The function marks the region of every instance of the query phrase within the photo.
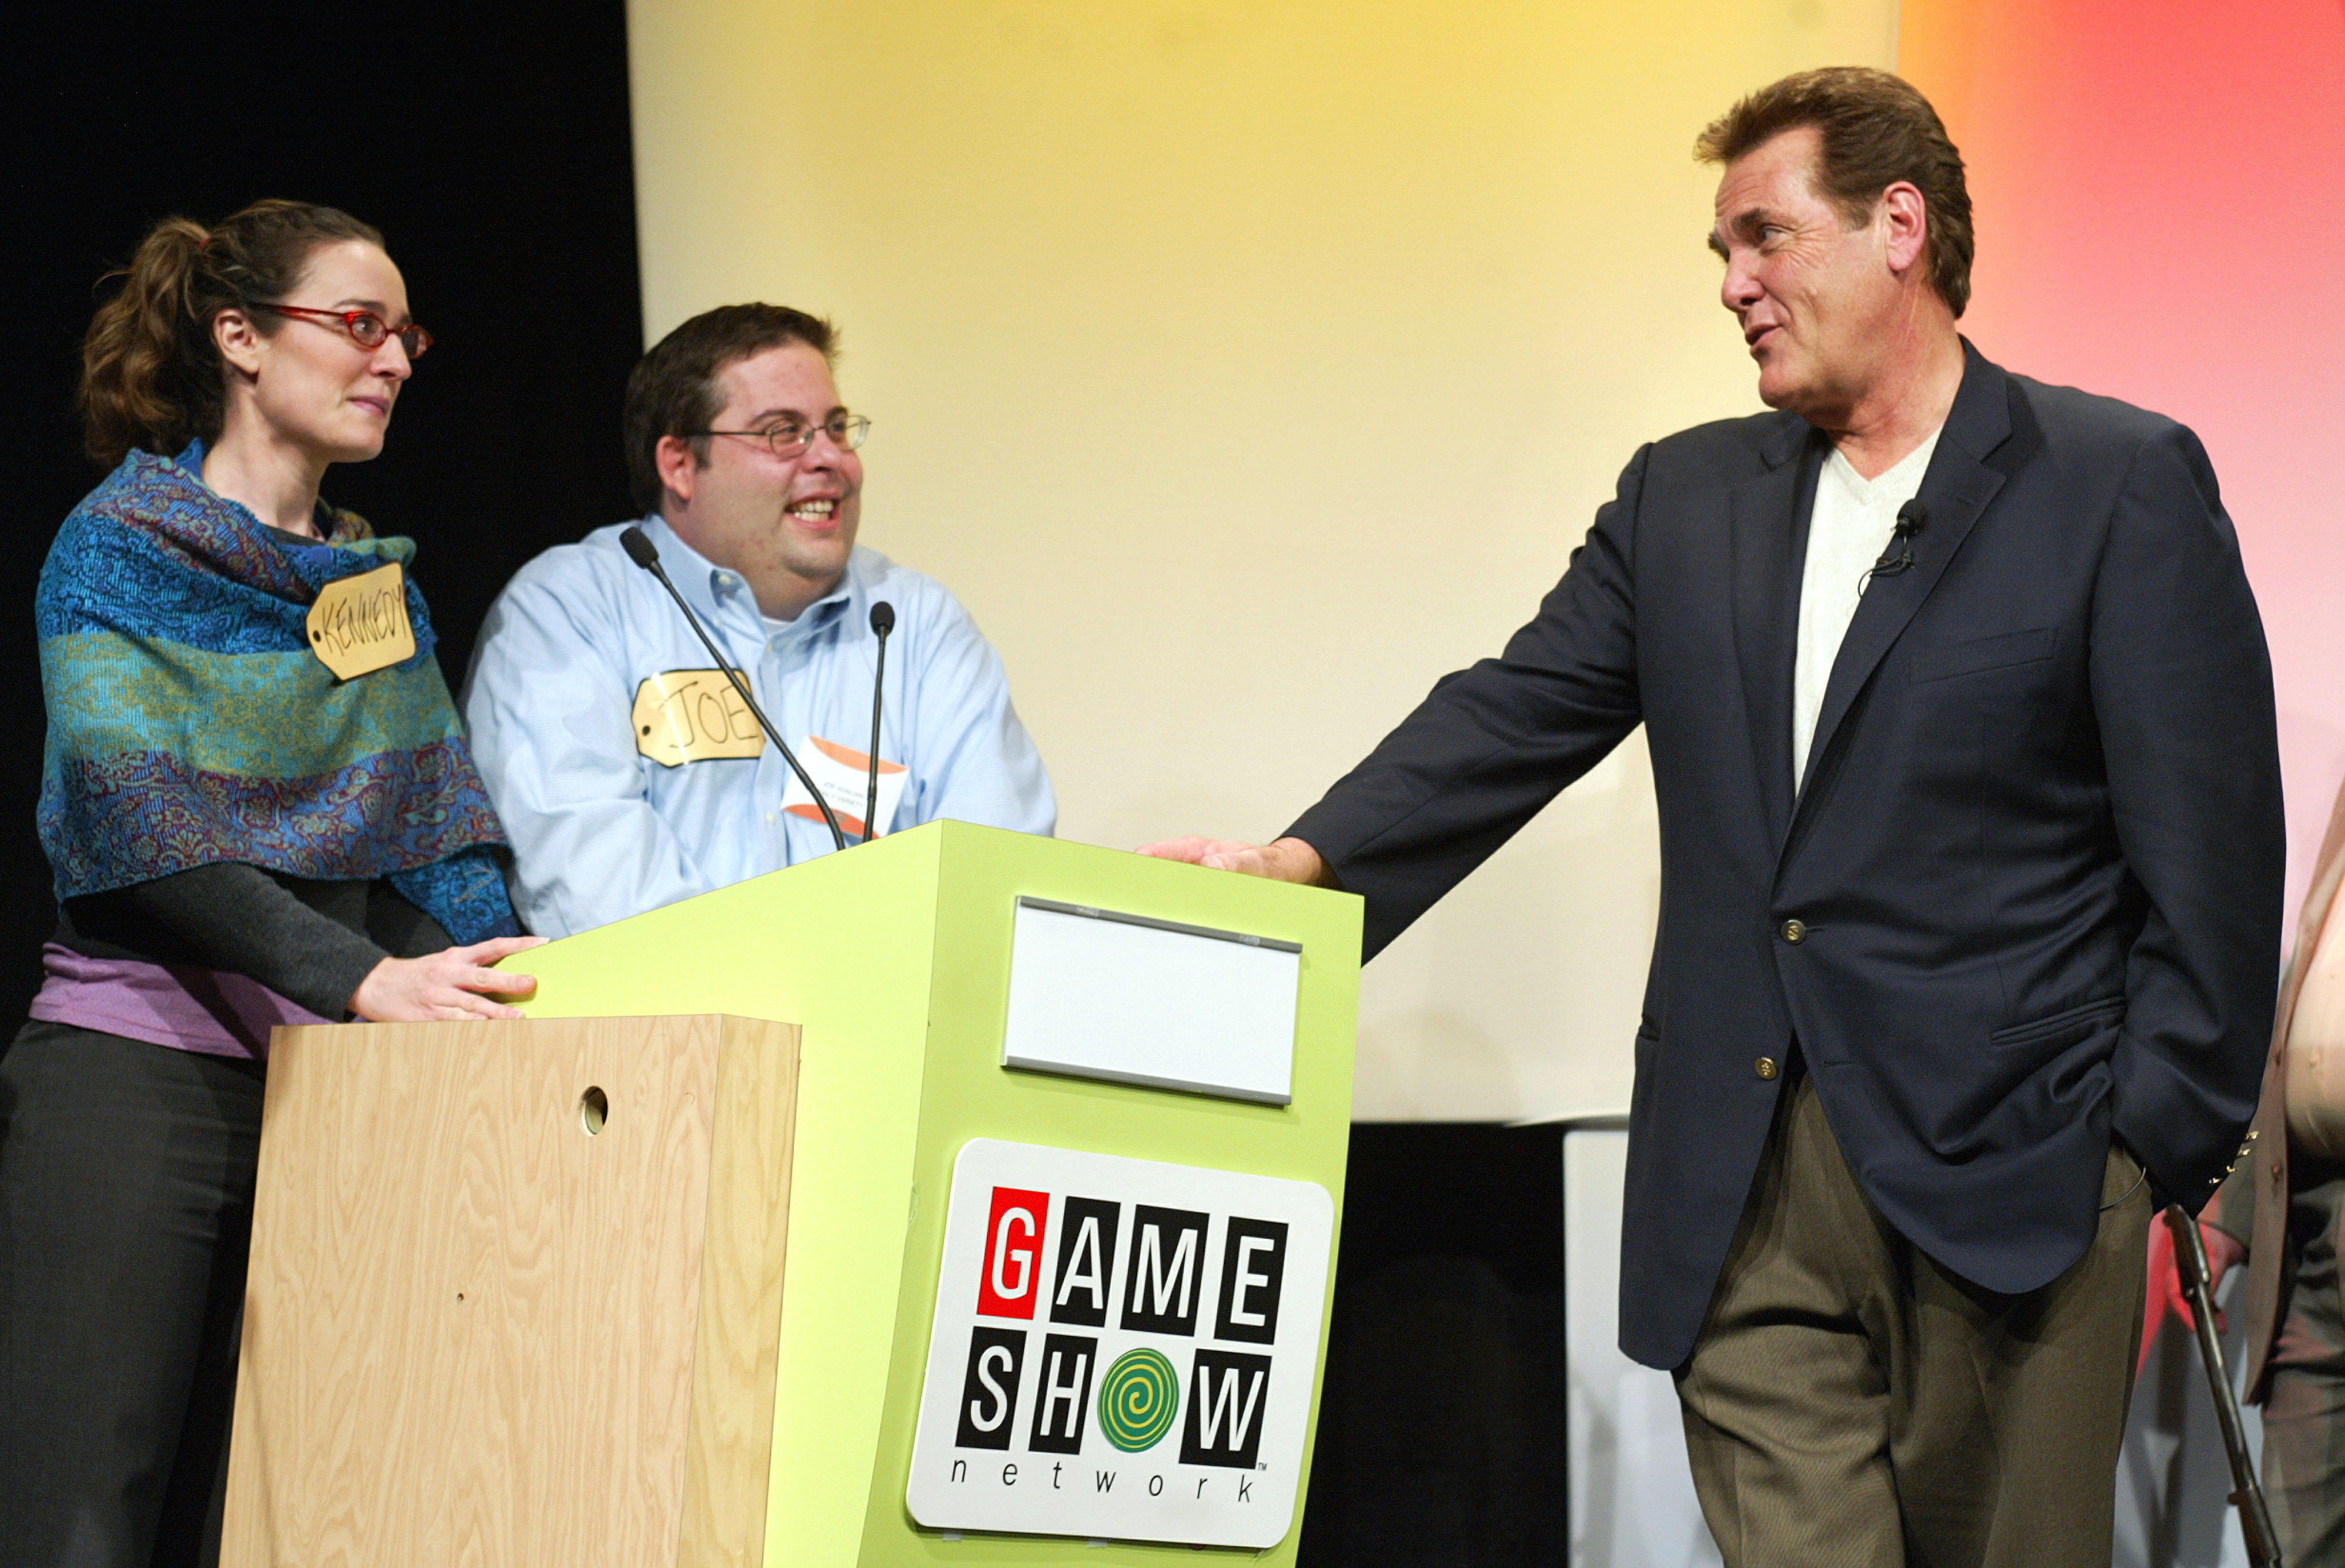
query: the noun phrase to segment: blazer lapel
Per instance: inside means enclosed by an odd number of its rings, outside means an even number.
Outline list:
[[[1821,446],[1805,422],[1790,422],[1762,451],[1770,471],[1729,491],[1735,641],[1761,797],[1775,849],[1780,853],[1792,818],[1791,713],[1801,576],[1808,514],[1822,457]]]
[[[2004,483],[2004,476],[1981,463],[2010,433],[2007,378],[1965,342],[1967,369],[1917,498],[1927,509],[1927,521],[1912,540],[1914,567],[1898,574],[1872,578],[1840,647],[1830,675],[1802,782],[1801,802],[1858,693],[1934,587],[1975,522]]]

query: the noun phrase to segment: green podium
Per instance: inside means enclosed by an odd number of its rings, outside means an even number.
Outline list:
[[[515,962],[539,976],[533,1020],[730,1015],[801,1029],[763,1563],[812,1568],[956,1563],[1105,1564],[1197,1560],[1173,1507],[1248,1509],[1283,1491],[1292,1510],[1222,1553],[1289,1563],[1296,1551],[1325,1349],[1350,1112],[1361,919],[1356,898],[960,824],[940,822],[551,945]],[[1122,1045],[1122,1060],[1054,1067],[1052,1053],[1089,1051],[1083,1008],[1121,1007],[1117,965],[1150,965],[1158,947],[1201,977],[1160,995],[1142,973],[1129,990],[1138,1027],[1255,988],[1268,999],[1245,1028],[1284,1028],[1278,998],[1291,995],[1292,1064],[1214,1061],[1215,1041]],[[1242,1448],[1284,1399],[1300,1422],[1300,1455]],[[1127,1498],[1151,1539],[1117,1538]],[[916,1520],[907,1487],[940,1498]],[[1300,1200],[1293,1224],[1270,1209]]]

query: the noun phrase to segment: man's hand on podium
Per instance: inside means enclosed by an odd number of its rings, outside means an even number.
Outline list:
[[[1340,885],[1314,846],[1296,838],[1281,838],[1267,846],[1192,835],[1141,846],[1140,854],[1301,885],[1332,888]]]
[[[350,998],[350,1010],[362,1022],[452,1021],[472,1019],[520,1019],[523,1013],[482,993],[524,998],[535,992],[534,976],[484,966],[546,942],[545,936],[515,936],[452,947],[416,959],[385,958],[371,972]]]

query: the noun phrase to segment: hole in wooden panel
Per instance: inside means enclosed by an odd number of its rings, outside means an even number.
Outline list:
[[[600,1087],[590,1086],[581,1096],[579,1106],[582,1124],[585,1132],[590,1136],[599,1135],[607,1122],[608,1111],[607,1097]]]

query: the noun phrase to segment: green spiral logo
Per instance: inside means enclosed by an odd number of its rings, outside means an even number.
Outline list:
[[[1117,1449],[1132,1454],[1144,1451],[1161,1441],[1172,1425],[1181,1395],[1175,1368],[1162,1353],[1147,1347],[1127,1351],[1110,1367],[1102,1381],[1099,1401],[1101,1429]]]

